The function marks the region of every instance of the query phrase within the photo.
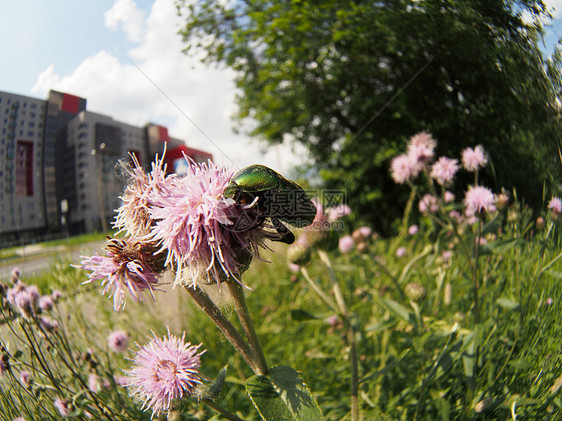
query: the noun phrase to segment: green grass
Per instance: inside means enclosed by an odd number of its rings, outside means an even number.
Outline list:
[[[561,338],[562,262],[557,234],[561,222],[549,219],[547,228],[538,232],[527,213],[519,213],[508,222],[507,213],[500,212],[486,221],[483,231],[488,243],[478,249],[478,260],[473,245],[478,234],[475,227],[449,225],[441,227],[428,218],[420,221],[420,232],[413,237],[403,233],[391,239],[369,239],[366,249],[345,254],[333,249],[326,250],[332,267],[319,257],[323,248],[315,248],[306,269],[311,279],[332,299],[334,281],[339,285],[348,310],[358,355],[359,393],[359,411],[364,420],[457,420],[557,419],[562,416],[561,384],[562,380]],[[288,270],[284,245],[276,245],[274,253],[263,255],[270,263],[255,261],[242,280],[253,289],[246,294],[269,366],[288,365],[302,372],[302,377],[313,392],[328,420],[350,420],[351,363],[349,343],[343,317],[325,303],[314,291],[302,272],[296,276]],[[187,293],[177,288],[158,296],[158,303],[128,304],[125,311],[112,312],[111,302],[99,296],[99,286],[81,285],[87,274],[61,265],[45,278],[51,285],[65,288],[69,333],[77,350],[97,349],[101,366],[115,371],[130,364],[122,356],[109,353],[104,341],[108,330],[118,327],[130,330],[134,342],[145,344],[152,328],[157,335],[164,333],[167,325],[176,335],[186,330],[186,339],[194,343],[202,342],[206,350],[201,371],[213,379],[224,366],[228,366],[226,382],[217,402],[247,421],[260,419],[245,392],[243,382],[253,374],[208,317],[191,302]],[[202,419],[212,419],[213,413],[192,399],[182,407]],[[423,286],[426,293],[423,299],[414,302],[406,296],[406,286],[413,282]],[[236,315],[225,298],[217,298],[228,318],[237,325]],[[118,392],[120,403],[134,413],[141,415],[124,392]],[[478,317],[475,311],[474,278],[475,268],[478,285]],[[4,413],[17,415],[3,397]],[[396,250],[402,246],[407,249],[404,257],[396,257]],[[117,399],[101,394],[108,404],[117,405]],[[448,262],[442,255],[445,249],[453,252]],[[6,378],[0,380],[0,388],[6,388]]]

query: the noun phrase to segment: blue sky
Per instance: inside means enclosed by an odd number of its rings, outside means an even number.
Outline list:
[[[89,110],[113,116],[117,120],[141,126],[148,121],[168,125],[171,135],[185,140],[188,145],[211,151],[218,162],[239,167],[255,163],[270,165],[282,172],[288,169],[305,154],[302,148],[293,149],[287,145],[269,149],[265,155],[261,154],[259,145],[243,136],[232,134],[230,117],[234,112],[234,87],[230,71],[204,67],[195,59],[181,54],[182,44],[176,32],[181,22],[177,15],[173,0],[104,0],[86,1],[64,0],[17,0],[4,3],[0,17],[2,60],[0,67],[0,90],[43,98],[51,88],[87,97]],[[547,30],[545,51],[550,52],[562,33],[562,20],[556,10],[551,30]],[[548,0],[548,5],[562,11],[562,0]]]

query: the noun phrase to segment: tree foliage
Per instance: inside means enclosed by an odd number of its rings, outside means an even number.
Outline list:
[[[561,178],[558,150],[562,136],[557,99],[561,91],[560,54],[546,59],[540,48],[543,30],[540,23],[528,24],[522,17],[524,12],[536,16],[546,16],[544,2],[532,0],[517,1],[483,0],[364,1],[330,0],[320,2],[303,0],[265,1],[239,1],[201,0],[190,4],[185,0],[178,0],[177,5],[186,22],[182,30],[187,52],[205,52],[205,61],[235,69],[240,119],[251,118],[255,121],[251,134],[273,144],[289,139],[307,146],[318,170],[329,187],[347,188],[349,204],[381,228],[387,227],[403,203],[404,191],[392,183],[388,175],[389,160],[411,135],[422,130],[430,131],[439,142],[438,153],[457,156],[463,147],[482,144],[493,158],[493,169],[488,175],[493,187],[515,188],[528,202],[536,204],[542,200],[542,192],[536,188],[541,182]],[[382,198],[395,197],[390,203]]]

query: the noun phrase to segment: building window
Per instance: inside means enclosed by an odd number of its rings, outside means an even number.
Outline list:
[[[33,143],[28,141],[19,141],[18,139],[16,151],[16,196],[33,196]]]

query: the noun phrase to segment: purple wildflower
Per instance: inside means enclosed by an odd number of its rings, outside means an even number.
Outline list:
[[[451,184],[455,175],[459,168],[457,159],[452,159],[445,157],[440,157],[432,166],[430,176],[437,181],[438,184],[443,186]]]
[[[464,201],[466,208],[466,214],[470,216],[484,212],[493,212],[496,210],[495,203],[495,198],[493,193],[487,188],[480,186],[469,186],[469,190],[466,192]]]
[[[66,417],[69,415],[70,411],[70,405],[68,401],[64,400],[59,397],[57,397],[54,401],[54,405],[58,410],[60,414],[62,417]]]
[[[447,203],[453,202],[455,198],[455,196],[452,192],[448,191],[445,191],[443,197],[444,202]]]
[[[158,283],[159,277],[157,272],[162,270],[162,258],[153,254],[154,248],[148,243],[143,243],[134,239],[111,239],[107,248],[107,256],[94,255],[83,259],[79,268],[92,271],[89,275],[89,279],[82,284],[100,280],[103,288],[102,293],[114,298],[114,309],[118,310],[125,307],[125,292],[128,291],[135,302],[143,301],[142,293],[147,290],[155,300],[154,291]]]
[[[165,176],[166,167],[163,163],[164,156],[152,163],[152,171],[148,174],[145,173],[135,155],[130,155],[133,161],[134,167],[129,169],[128,173],[130,181],[121,197],[123,204],[117,211],[118,212],[113,225],[120,232],[124,232],[133,237],[141,237],[148,234],[153,223],[150,218],[149,210],[151,206],[150,196],[155,191],[162,191],[167,189],[169,181],[175,177],[175,175]]]
[[[346,204],[341,204],[331,208],[329,208],[327,212],[327,218],[328,222],[334,222],[350,214],[351,212],[351,208]]]
[[[10,367],[8,360],[7,355],[4,358],[5,353],[0,359],[0,376],[2,376],[6,374]]]
[[[352,237],[353,236],[347,235],[346,236],[342,236],[339,240],[339,248],[340,252],[344,254],[349,253],[352,249],[354,245],[354,241]]]
[[[143,409],[151,408],[154,415],[158,416],[163,411],[169,410],[173,400],[181,398],[187,395],[192,395],[197,385],[202,384],[202,378],[198,371],[200,364],[200,357],[205,351],[197,353],[200,346],[184,342],[185,334],[180,338],[170,334],[168,329],[168,336],[161,339],[155,336],[148,344],[140,348],[134,359],[134,365],[131,370],[126,373],[128,378],[127,387],[131,395],[139,397],[144,400]]]
[[[100,391],[101,389],[98,377],[95,373],[90,373],[88,377],[88,389],[92,392],[96,393]]]
[[[50,295],[44,295],[46,296],[41,296],[39,299],[39,304],[38,302],[39,308],[43,311],[47,311],[51,310],[54,304],[53,299]]]
[[[562,213],[562,201],[559,197],[553,196],[549,202],[548,205],[548,209],[551,209],[554,214],[558,216]]]
[[[47,317],[43,316],[39,319],[41,327],[48,332],[52,332],[58,330],[59,326],[59,322],[57,320]]]
[[[402,246],[396,250],[396,256],[400,258],[404,256],[405,255],[407,250],[406,247]]]
[[[109,348],[116,352],[121,352],[127,349],[128,341],[129,341],[129,337],[128,333],[121,330],[115,330],[109,334],[107,339]]]
[[[21,382],[23,386],[27,388],[31,383],[31,376],[30,372],[26,370],[22,370],[19,375],[20,381]]]
[[[294,273],[299,273],[300,271],[300,265],[293,263],[289,262],[288,265],[289,270]]]
[[[412,236],[416,234],[417,233],[419,229],[418,225],[414,225],[416,224],[412,225],[408,228],[408,234]]]
[[[402,154],[392,159],[390,169],[391,175],[394,181],[399,184],[403,184],[412,181],[418,175],[422,168],[417,162],[417,161],[410,156],[405,154]]]
[[[422,198],[419,203],[419,208],[420,212],[425,213],[431,212],[433,213],[438,211],[439,207],[438,199],[434,196],[429,194],[425,194]]]
[[[474,148],[475,149],[468,147],[462,151],[462,161],[464,168],[468,171],[473,172],[477,171],[480,167],[484,167],[487,163],[487,159],[485,155],[483,147],[479,145]]]
[[[442,252],[442,257],[445,262],[448,262],[450,258],[451,258],[453,254],[452,251],[448,250],[446,250]]]
[[[53,301],[56,302],[62,297],[62,292],[59,290],[53,290],[51,294]]]
[[[428,162],[432,160],[434,155],[434,150],[437,144],[430,134],[426,132],[420,132],[412,137],[409,142],[407,147],[407,151],[408,155],[413,161],[423,165]]]
[[[239,229],[240,222],[249,215],[259,217],[251,213],[256,209],[253,204],[243,206],[238,204],[232,199],[223,197],[224,189],[229,185],[234,172],[210,162],[201,164],[190,162],[185,176],[169,180],[169,189],[154,191],[150,198],[152,205],[149,211],[151,219],[156,221],[151,231],[151,239],[161,246],[160,251],[167,251],[166,266],[170,265],[176,271],[176,284],[194,287],[201,278],[209,282],[220,282],[229,278],[237,279],[248,267],[252,257],[259,255],[259,246],[264,247],[263,240],[268,235],[260,223],[245,229]]]

